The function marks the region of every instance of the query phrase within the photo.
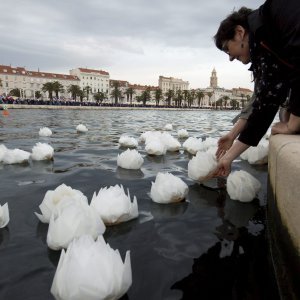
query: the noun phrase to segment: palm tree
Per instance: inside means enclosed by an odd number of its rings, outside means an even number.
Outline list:
[[[62,84],[58,81],[54,81],[53,83],[52,81],[53,91],[55,92],[56,98],[57,100],[59,97],[59,92],[63,93],[64,92],[64,88]]]
[[[92,88],[91,87],[87,85],[87,87],[86,85],[83,89],[83,91],[86,95],[87,99],[88,102],[89,100],[89,93],[92,92]]]
[[[211,108],[211,98],[213,94],[212,92],[207,92],[207,96],[209,97],[209,105]]]
[[[246,95],[246,100],[247,104],[251,99],[251,96],[250,95]]]
[[[53,82],[45,82],[47,83],[43,84],[42,89],[43,92],[48,92],[48,93],[50,100],[53,100],[53,95],[54,89]]]
[[[35,98],[38,99],[42,97],[42,95],[40,91],[35,91]]]
[[[194,89],[192,89],[189,94],[188,99],[188,107],[191,107],[193,105],[196,93]]]
[[[135,92],[133,88],[131,87],[129,87],[125,92],[125,93],[127,97],[127,102],[130,101],[130,105],[132,105],[132,102],[133,94],[135,94]]]
[[[171,102],[174,97],[174,90],[169,89],[165,94],[166,98],[165,100],[168,106],[171,106]]]
[[[155,91],[155,96],[156,106],[159,106],[159,103],[162,98],[163,98],[163,94],[161,89],[159,88],[158,87]]]
[[[104,92],[97,92],[97,93],[93,95],[95,96],[93,96],[97,104],[100,103],[102,103],[104,100],[105,98],[106,100],[107,96]]]
[[[120,83],[117,81],[116,80],[113,84],[113,89],[111,93],[111,95],[114,99],[115,100],[115,104],[117,104],[119,99],[122,97],[122,93],[119,87],[120,87]]]
[[[20,97],[21,96],[21,92],[19,88],[16,88],[12,89],[9,93],[9,95],[17,97]]]
[[[175,104],[176,106],[181,107],[183,98],[183,94],[181,90],[180,89],[176,91]]]
[[[217,108],[217,106],[221,106],[220,107],[221,110],[223,108],[223,104],[224,98],[222,97],[218,99],[215,103],[215,108]]]
[[[151,99],[151,95],[150,88],[147,88],[147,89],[143,91],[138,101],[142,101],[143,102],[143,106],[145,106],[147,101],[150,101]]]
[[[185,107],[187,104],[188,99],[190,92],[189,90],[183,90],[183,97]]]
[[[244,101],[245,94],[241,93],[243,94],[240,95],[242,99],[241,100],[242,108],[244,108],[245,99]]]
[[[198,100],[198,107],[202,107],[202,100],[205,96],[204,92],[202,90],[198,89],[196,92],[196,97]]]
[[[77,94],[79,97],[81,102],[83,102],[83,97],[84,99],[85,94],[84,90],[79,89],[78,93]]]
[[[231,99],[230,104],[232,108],[232,109],[236,109],[239,108],[239,102],[235,99]]]
[[[224,96],[223,97],[225,105],[225,109],[226,109],[228,100],[230,99],[229,96],[226,95]]]
[[[72,99],[76,101],[76,97],[79,96],[80,92],[81,94],[80,90],[81,91],[79,86],[77,85],[71,85],[69,86],[67,91],[70,93],[71,93],[71,95]]]

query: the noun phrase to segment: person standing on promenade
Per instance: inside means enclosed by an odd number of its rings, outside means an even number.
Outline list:
[[[299,0],[268,0],[255,11],[245,7],[231,13],[227,18],[222,21],[214,38],[217,47],[229,55],[230,62],[236,59],[245,64],[251,63],[250,69],[253,73],[254,79],[254,91],[252,109],[248,119],[240,119],[231,131],[233,140],[225,137],[220,138],[217,153],[219,160],[217,167],[211,172],[212,176],[226,176],[230,173],[232,161],[248,148],[257,145],[266,132],[273,120],[280,106],[286,104],[288,113],[286,119],[275,124],[272,128],[271,134],[296,134],[300,132],[300,14]],[[238,140],[232,141],[238,136]]]

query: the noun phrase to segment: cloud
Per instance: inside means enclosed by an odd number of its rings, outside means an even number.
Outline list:
[[[229,88],[240,86],[247,87],[252,87],[250,80],[250,73],[245,66],[233,63],[229,64],[228,58],[215,47],[212,38],[216,31],[221,20],[232,11],[234,7],[240,8],[240,1],[236,0],[211,1],[187,0],[109,0],[87,0],[83,2],[78,0],[45,0],[41,1],[33,0],[22,1],[14,0],[6,1],[0,0],[2,11],[13,11],[13,14],[2,14],[0,21],[1,57],[0,64],[11,64],[15,66],[24,66],[28,69],[35,70],[39,68],[46,72],[68,73],[69,70],[78,67],[86,67],[105,70],[109,72],[111,77],[129,81],[135,83],[157,85],[159,75],[179,77],[190,82],[192,88],[209,86],[209,78],[212,68],[216,68],[219,79],[219,85]],[[261,5],[264,1],[254,0],[244,0],[243,5],[255,8]]]

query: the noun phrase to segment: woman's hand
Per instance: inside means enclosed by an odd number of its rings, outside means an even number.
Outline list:
[[[221,137],[218,141],[218,148],[215,155],[216,155],[216,158],[219,159],[224,156],[229,149],[230,149],[233,144],[233,143],[238,136],[245,127],[247,123],[247,119],[241,118],[240,117],[231,130],[225,135]]]
[[[249,148],[249,145],[243,143],[238,140],[230,147],[230,148],[226,153],[219,161],[216,168],[210,172],[209,177],[219,177],[228,176],[231,171],[231,165],[234,159],[235,159],[242,153],[247,149]]]
[[[279,134],[293,134],[293,133],[288,127],[288,123],[278,122],[279,123],[275,123],[272,127],[271,129],[271,133],[272,135]]]
[[[295,114],[290,114],[288,122],[280,122],[276,123],[272,126],[271,133],[272,134],[295,134],[300,133],[300,117],[293,115]]]
[[[230,133],[227,134],[221,137],[218,141],[218,148],[215,155],[218,160],[225,155],[225,153],[229,150],[232,145],[234,141],[234,139]]]
[[[219,161],[216,168],[211,172],[213,178],[214,177],[225,177],[229,175],[231,171],[231,165],[232,161],[224,157],[219,160]]]

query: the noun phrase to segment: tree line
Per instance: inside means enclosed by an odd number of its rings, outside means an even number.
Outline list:
[[[154,95],[155,105],[159,106],[163,101],[165,106],[183,107],[191,107],[196,105],[199,107],[205,107],[204,99],[207,94],[208,99],[208,106],[223,109],[228,107],[228,99],[230,108],[236,109],[241,108],[238,99],[230,99],[227,95],[223,96],[213,103],[211,101],[213,94],[212,92],[205,92],[201,89],[183,90],[179,90],[175,91],[171,89],[164,93],[159,87],[154,90]],[[116,81],[113,83],[110,95],[113,100],[115,105],[119,104],[126,96],[128,104],[132,105],[133,99],[146,106],[148,102],[152,100],[151,89],[150,87],[145,88],[141,94],[134,97],[136,91],[131,87],[128,88],[122,93],[120,82]],[[85,97],[88,102],[91,95],[97,104],[101,103],[109,97],[106,92],[97,92],[92,95],[92,87],[87,86],[81,89],[79,85],[70,85],[67,90],[73,100],[79,98],[82,103]],[[65,91],[64,87],[58,80],[53,82],[47,82],[43,85],[41,90],[45,93],[48,93],[50,101],[55,97],[59,100],[59,93],[64,93]],[[18,97],[22,97],[20,89],[16,88],[10,91],[9,95]],[[241,95],[241,106],[244,107],[245,103],[250,100],[250,96]],[[38,99],[42,98],[41,91],[35,91],[35,98]]]

